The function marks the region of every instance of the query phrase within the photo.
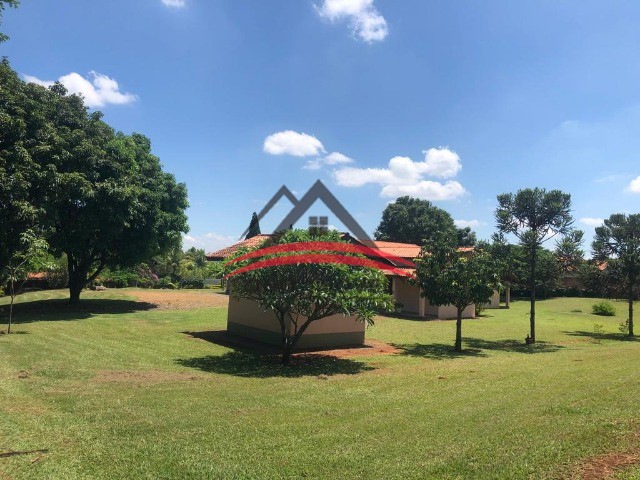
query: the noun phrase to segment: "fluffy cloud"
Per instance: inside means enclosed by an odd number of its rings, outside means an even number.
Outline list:
[[[627,188],[627,191],[634,193],[640,194],[640,176],[637,177],[631,181]]]
[[[462,219],[458,220],[454,220],[454,224],[459,228],[464,228],[468,227],[472,229],[474,229],[479,227],[484,224],[478,220],[474,219],[475,220],[465,220]]]
[[[165,6],[173,8],[182,8],[186,6],[186,0],[162,0],[162,2]]]
[[[209,253],[231,245],[237,242],[239,238],[232,236],[210,232],[202,235],[188,235],[190,234],[183,235],[183,248],[185,249],[193,247],[200,249],[204,249],[206,253]]]
[[[286,154],[299,157],[316,156],[326,152],[321,142],[313,136],[303,133],[287,130],[270,135],[265,139],[263,147],[264,152],[269,154],[276,155]]]
[[[387,168],[364,168],[344,167],[334,171],[334,178],[339,185],[347,187],[359,187],[370,183],[382,185],[381,196],[394,198],[399,196],[408,195],[429,200],[447,200],[459,198],[467,193],[463,186],[459,182],[450,180],[444,183],[423,179],[425,175],[434,177],[447,178],[455,176],[462,168],[459,157],[456,153],[446,148],[432,149],[425,151],[425,161],[415,162],[409,158],[398,156],[391,159]]]
[[[605,219],[599,218],[588,217],[584,217],[579,219],[580,223],[591,227],[595,227],[602,226]]]
[[[90,73],[91,80],[88,79],[75,72],[62,76],[57,80],[72,94],[79,94],[83,96],[85,105],[89,107],[103,107],[109,104],[123,105],[131,103],[137,100],[137,96],[133,94],[121,92],[117,81],[105,75],[92,71]],[[41,80],[34,76],[24,75],[25,81],[38,84],[49,88],[55,82],[51,81]]]
[[[311,170],[318,170],[325,166],[333,166],[346,164],[353,163],[354,160],[341,153],[337,152],[334,152],[324,157],[321,157],[308,161],[303,168]]]
[[[349,27],[354,35],[369,43],[384,40],[388,34],[388,29],[386,21],[384,18],[373,5],[373,0],[323,0],[322,4],[316,7],[317,12],[321,17],[333,22],[345,20],[349,23]]]

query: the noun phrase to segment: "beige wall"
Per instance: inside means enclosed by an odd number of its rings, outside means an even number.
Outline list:
[[[419,287],[416,285],[412,285],[404,278],[394,277],[394,296],[395,300],[403,304],[403,312],[418,314],[419,312],[419,304],[420,298]]]
[[[498,290],[494,291],[489,303],[485,304],[485,308],[490,309],[496,309],[500,308],[500,294]]]
[[[457,318],[457,310],[453,305],[439,306],[431,305],[427,299],[420,296],[419,286],[410,284],[405,278],[394,277],[393,294],[395,300],[403,304],[402,312],[413,314],[423,317],[430,317],[444,319],[453,318]],[[475,305],[472,304],[463,310],[462,318],[473,318],[475,315]]]
[[[245,299],[238,300],[231,297],[229,303],[227,328],[229,333],[280,346],[281,338],[280,324],[272,311],[263,311],[255,302]],[[358,321],[354,316],[333,315],[311,323],[301,338],[298,345],[301,348],[328,347],[350,345],[358,345],[364,342],[366,323]],[[304,317],[299,320],[299,326],[306,321]]]

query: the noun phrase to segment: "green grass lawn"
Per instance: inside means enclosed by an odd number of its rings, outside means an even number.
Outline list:
[[[380,317],[366,336],[398,346],[402,353],[349,359],[317,358],[286,368],[275,359],[233,350],[182,333],[225,329],[226,309],[153,310],[129,297],[130,291],[85,292],[81,306],[73,310],[63,302],[64,291],[27,294],[19,298],[14,335],[0,335],[0,478],[363,478],[564,478],[572,476],[583,459],[606,452],[626,450],[638,442],[640,342],[624,340],[617,327],[625,318],[625,303],[617,303],[618,317],[600,317],[590,314],[593,299],[555,299],[538,302],[538,346],[527,348],[521,345],[528,330],[528,303],[515,301],[510,310],[487,310],[483,318],[463,321],[464,355],[454,355],[450,348],[454,341],[455,321],[419,321]],[[620,478],[637,478],[638,470],[626,470]],[[594,335],[594,324],[601,324],[604,335]]]

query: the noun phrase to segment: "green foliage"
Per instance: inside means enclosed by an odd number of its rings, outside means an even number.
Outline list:
[[[263,268],[237,275],[231,279],[231,293],[233,297],[252,300],[265,310],[271,310],[280,326],[283,348],[283,363],[288,363],[291,351],[306,329],[311,323],[336,314],[354,315],[360,320],[372,324],[374,315],[380,310],[389,311],[393,309],[393,298],[385,293],[386,279],[383,273],[377,270],[344,265],[324,264],[297,264]],[[272,238],[269,243],[278,244],[306,241],[322,241],[341,242],[339,233],[302,230],[290,230],[280,235]],[[252,259],[242,263],[250,264],[258,260]],[[274,256],[286,256],[292,253],[285,253]]]
[[[570,232],[573,221],[571,214],[571,196],[559,190],[546,191],[545,189],[536,188],[519,190],[516,194],[510,193],[498,195],[498,205],[495,214],[499,234],[511,234],[517,237],[525,250],[529,276],[528,285],[531,291],[530,310],[530,333],[531,341],[535,343],[535,311],[536,289],[537,283],[542,275],[536,271],[538,264],[538,252],[542,243],[559,234],[566,235]]]
[[[417,264],[417,278],[423,296],[427,297],[431,305],[454,305],[457,310],[457,322],[455,350],[460,352],[462,347],[461,324],[462,311],[468,306],[475,303],[477,305],[489,302],[494,290],[498,288],[498,269],[488,253],[480,249],[470,253],[460,252],[455,243],[447,235],[442,235],[426,243]]]
[[[616,311],[615,306],[610,302],[606,301],[602,301],[592,305],[592,313],[596,315],[607,316],[616,316]]]
[[[569,232],[556,242],[555,254],[558,262],[563,272],[570,273],[574,273],[578,271],[584,262],[584,252],[581,248],[583,241],[584,232],[580,230],[570,230]]]
[[[628,335],[629,331],[629,319],[628,319],[625,321],[620,323],[618,328],[620,332],[624,335]]]
[[[623,214],[614,214],[604,221],[603,226],[597,227],[592,245],[592,252],[594,258],[602,268],[599,273],[600,279],[607,286],[610,294],[620,298],[626,298],[629,304],[628,335],[634,336],[633,309],[633,301],[637,299],[640,293],[640,214],[627,215]]]
[[[374,234],[376,240],[392,241],[422,245],[425,240],[430,240],[443,233],[457,239],[458,233],[452,217],[449,213],[425,200],[404,196],[389,204],[383,212],[381,221]]]
[[[77,301],[81,290],[95,279],[105,267],[131,267],[154,256],[180,246],[181,233],[187,231],[185,210],[187,206],[186,187],[169,174],[162,171],[159,159],[152,154],[150,141],[141,134],[126,135],[116,132],[103,121],[100,112],[89,113],[78,95],[69,95],[62,85],[56,84],[49,88],[23,82],[4,60],[0,66],[0,127],[0,202],[10,205],[1,209],[0,215],[13,215],[13,222],[8,230],[8,242],[0,238],[1,258],[22,231],[34,224],[42,225],[54,256],[67,255],[71,301]]]
[[[261,233],[258,216],[257,216],[256,212],[253,212],[247,234],[244,239],[248,239],[260,234],[262,234]]]

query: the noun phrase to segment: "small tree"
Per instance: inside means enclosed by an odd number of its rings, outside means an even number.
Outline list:
[[[378,270],[337,264],[297,264],[268,267],[239,274],[231,279],[231,295],[236,298],[244,298],[254,301],[263,309],[272,311],[280,326],[282,345],[282,364],[289,364],[292,351],[310,324],[336,314],[354,315],[360,320],[372,325],[374,315],[381,310],[390,311],[393,307],[393,298],[385,293],[386,281],[384,274]],[[289,230],[274,241],[278,244],[306,241],[323,241],[340,242],[339,234],[335,232],[310,232],[302,230]],[[257,259],[247,260],[243,265],[249,264]]]
[[[501,234],[512,234],[517,237],[527,253],[526,259],[529,269],[530,307],[530,337],[531,343],[535,343],[535,312],[538,248],[546,241],[558,234],[564,235],[568,233],[573,222],[571,214],[571,196],[556,189],[548,192],[544,189],[536,188],[519,190],[516,194],[510,193],[497,196],[498,204],[495,214],[498,229]]]
[[[9,315],[7,333],[11,334],[11,330],[13,319],[13,308],[16,296],[18,295],[24,286],[30,272],[43,268],[48,246],[47,242],[33,233],[33,231],[28,231],[21,235],[21,249],[14,252],[5,267],[5,275],[10,296]]]
[[[604,225],[595,229],[595,235],[592,245],[592,252],[595,260],[602,266],[601,271],[606,278],[608,284],[614,286],[613,292],[627,299],[628,303],[628,336],[634,336],[633,312],[633,301],[638,298],[640,291],[640,214],[627,215],[623,214],[614,214],[604,221]]]
[[[462,311],[471,304],[481,304],[489,302],[493,292],[498,286],[497,267],[488,253],[482,250],[478,249],[470,253],[460,252],[453,241],[449,238],[443,235],[427,243],[418,262],[417,273],[418,282],[421,288],[422,295],[428,298],[430,303],[434,305],[454,305],[457,310],[455,352],[462,352]]]
[[[244,239],[248,239],[256,236],[260,234],[262,234],[261,233],[258,216],[257,216],[256,212],[253,212],[247,234]]]
[[[491,256],[497,269],[500,282],[504,288],[506,308],[510,308],[510,296],[512,286],[518,285],[520,279],[525,265],[521,253],[522,248],[517,245],[509,244],[503,234],[499,233],[493,235],[491,243],[484,244],[485,249]]]

